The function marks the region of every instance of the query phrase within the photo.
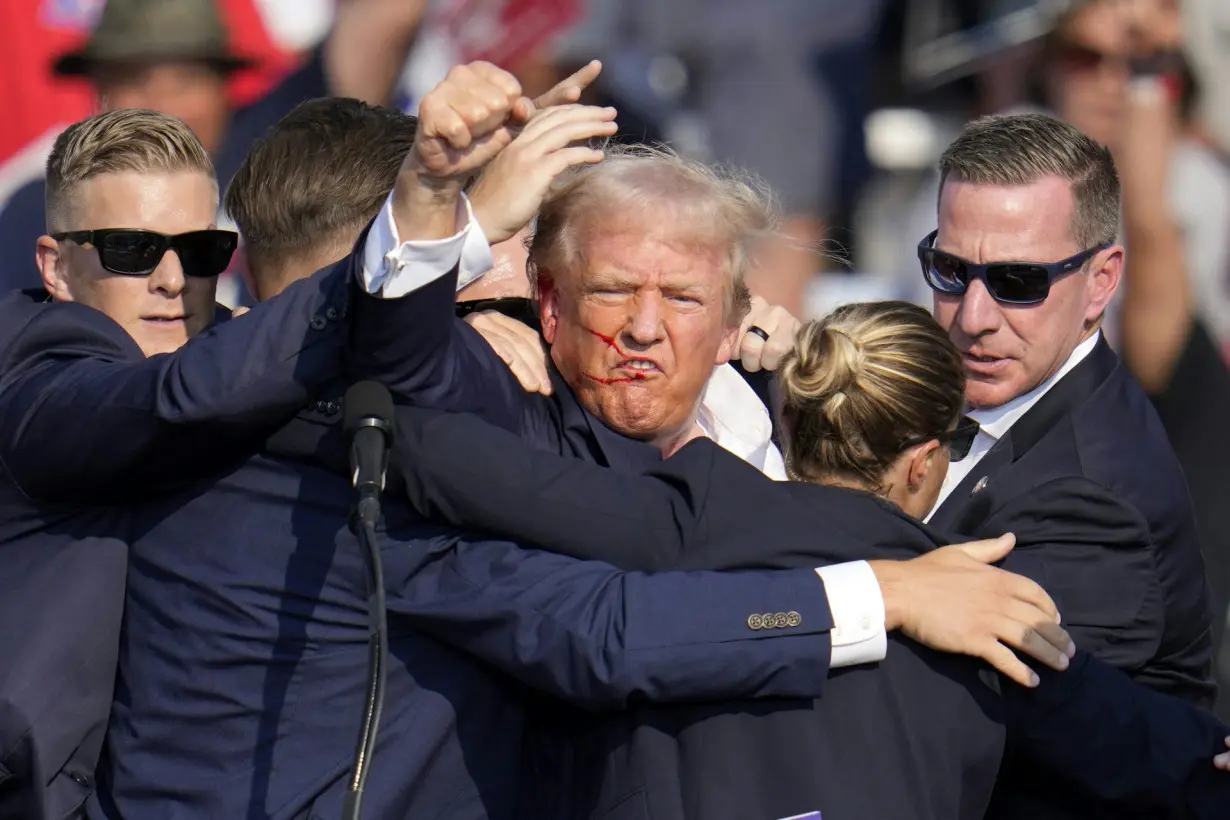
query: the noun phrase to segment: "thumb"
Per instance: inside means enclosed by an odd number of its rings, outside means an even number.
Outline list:
[[[983,563],[992,564],[1001,560],[1011,551],[1015,544],[1015,536],[1011,533],[1007,533],[996,538],[958,545],[958,549],[974,559]]]
[[[243,315],[249,311],[249,308],[244,306],[240,306],[233,309],[232,314],[232,318],[236,318]]]

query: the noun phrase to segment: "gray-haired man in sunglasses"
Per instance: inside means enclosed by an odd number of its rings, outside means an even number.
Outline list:
[[[1103,339],[1102,320],[1120,282],[1125,250],[1116,243],[1121,191],[1110,151],[1072,127],[1044,114],[989,117],[971,123],[942,156],[938,229],[918,247],[924,275],[934,294],[934,314],[966,357],[968,413],[982,425],[968,458],[952,466],[930,524],[964,534],[1014,532],[1020,553],[1037,562],[1037,576],[1054,597],[1077,644],[1130,673],[1141,683],[1208,707],[1216,690],[1211,677],[1210,604],[1192,511],[1182,474],[1148,398]],[[1001,784],[999,806],[990,816],[1084,817],[1078,801],[1047,780],[1016,768],[1014,780]]]

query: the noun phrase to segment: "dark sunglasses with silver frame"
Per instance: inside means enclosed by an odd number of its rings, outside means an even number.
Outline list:
[[[937,441],[949,447],[951,462],[959,462],[967,456],[980,429],[979,423],[968,416],[962,416],[955,427],[950,430],[940,433],[908,439],[901,443],[902,450],[931,441]]]
[[[1078,270],[1098,253],[1112,246],[1112,242],[1104,242],[1061,261],[1050,263],[1012,262],[995,262],[987,264],[976,264],[935,248],[934,244],[939,229],[928,234],[918,245],[918,255],[927,284],[935,291],[946,295],[959,296],[964,294],[974,279],[982,279],[992,297],[1001,303],[1017,305],[1030,305],[1044,302],[1054,281]]]
[[[238,233],[231,231],[212,229],[195,231],[174,235],[168,235],[141,229],[98,229],[55,233],[51,237],[58,241],[69,241],[82,246],[93,245],[104,269],[111,273],[126,276],[145,276],[155,270],[168,250],[175,250],[186,277],[207,278],[218,276],[226,270],[238,245]]]

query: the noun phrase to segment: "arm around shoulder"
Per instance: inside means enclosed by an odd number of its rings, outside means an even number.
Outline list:
[[[621,708],[636,700],[663,702],[770,697],[819,697],[829,668],[831,619],[823,586],[811,570],[722,573],[623,573],[609,566],[515,547],[511,544],[443,539],[431,553],[417,559],[400,548],[386,558],[392,566],[387,569],[389,609],[431,635],[495,666],[535,688],[591,709]]]
[[[339,265],[292,287],[235,320],[219,323],[175,352],[146,358],[121,327],[96,310],[76,304],[49,304],[5,349],[0,383],[0,458],[16,483],[31,497],[80,503],[102,503],[129,500],[167,489],[165,484],[190,480],[247,450],[296,411],[320,386],[343,375],[344,362],[347,270]]]

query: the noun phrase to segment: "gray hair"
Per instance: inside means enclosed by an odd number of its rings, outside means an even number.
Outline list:
[[[707,246],[727,248],[725,269],[730,278],[726,304],[728,321],[737,325],[751,305],[745,279],[758,243],[776,232],[781,218],[776,200],[769,188],[752,174],[733,167],[709,165],[682,157],[664,146],[630,146],[610,144],[604,147],[605,158],[601,163],[573,167],[556,178],[537,217],[532,235],[527,241],[527,271],[533,291],[537,295],[539,271],[571,269],[585,260],[580,235],[587,229],[650,212],[680,225],[680,233],[690,233]]]
[[[1050,175],[1070,181],[1074,202],[1071,233],[1083,249],[1114,241],[1119,228],[1121,195],[1119,179],[1110,151],[1072,126],[1047,114],[1027,113],[983,117],[970,122],[944,153],[939,164],[941,174],[940,195],[942,199],[944,183],[950,178],[978,185],[1019,186],[1030,185]]]

